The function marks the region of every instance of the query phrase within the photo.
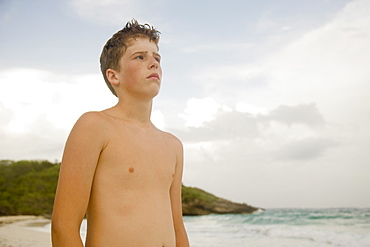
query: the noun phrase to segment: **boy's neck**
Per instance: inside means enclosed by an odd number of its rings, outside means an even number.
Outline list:
[[[143,101],[135,100],[137,101],[129,100],[119,99],[119,101],[115,107],[117,116],[118,117],[122,119],[127,121],[134,122],[142,126],[148,125],[151,124],[151,120],[150,120],[152,108],[152,100],[148,101]]]

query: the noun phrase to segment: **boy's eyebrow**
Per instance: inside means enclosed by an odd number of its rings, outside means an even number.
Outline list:
[[[153,54],[157,56],[161,59],[161,55],[157,52],[153,52]]]
[[[134,52],[131,56],[133,56],[137,54],[146,54],[149,52],[147,51],[136,51],[138,52]],[[153,55],[157,56],[161,58],[161,55],[157,52],[153,52]]]

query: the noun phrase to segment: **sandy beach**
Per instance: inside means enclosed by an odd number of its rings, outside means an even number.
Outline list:
[[[51,222],[49,220],[42,217],[32,216],[6,216],[4,217],[0,217],[0,247],[51,247],[50,233],[35,230],[31,227],[41,227]]]

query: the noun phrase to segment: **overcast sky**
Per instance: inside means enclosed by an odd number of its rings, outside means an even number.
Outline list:
[[[234,0],[226,1],[214,0],[194,1],[162,0],[158,1],[100,0],[29,1],[15,0],[0,0],[0,159],[44,159],[60,161],[65,141],[71,128],[79,116],[86,111],[102,110],[116,104],[116,99],[106,86],[99,69],[99,56],[104,43],[129,20],[135,18],[142,23],[147,22],[161,30],[160,50],[164,77],[160,94],[155,98],[152,119],[159,128],[173,133],[183,141],[185,149],[184,185],[199,187],[224,198],[265,208],[280,207],[370,207],[370,0],[308,0],[292,1],[286,0],[256,1]]]

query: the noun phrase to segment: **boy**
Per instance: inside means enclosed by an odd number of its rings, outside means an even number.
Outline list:
[[[162,75],[158,50],[159,32],[148,24],[142,25],[133,20],[111,38],[104,47],[100,59],[103,76],[109,88],[118,98],[118,103],[114,107],[98,112],[89,112],[82,115],[73,128],[66,143],[61,166],[52,219],[52,242],[54,247],[68,247],[83,246],[79,233],[81,223],[86,212],[87,220],[87,228],[86,247],[188,247],[189,243],[182,219],[181,196],[181,185],[183,166],[183,154],[182,143],[173,135],[158,130],[150,121],[153,98],[159,93]]]

